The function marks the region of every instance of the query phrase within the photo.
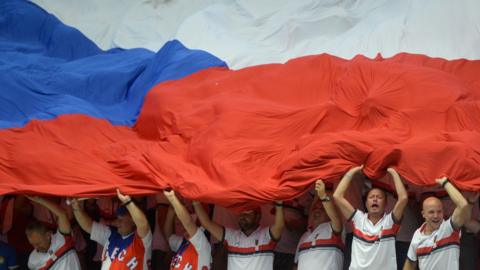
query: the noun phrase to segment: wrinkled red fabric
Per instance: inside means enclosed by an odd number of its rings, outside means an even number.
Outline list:
[[[382,177],[387,167],[394,167],[408,182],[420,186],[433,186],[436,178],[446,175],[461,189],[480,191],[480,61],[459,60],[451,61],[418,55],[400,54],[394,57],[370,59],[360,56],[347,60],[327,55],[302,57],[283,64],[262,65],[235,71],[217,68],[202,71],[180,80],[161,83],[149,91],[135,128],[111,126],[108,122],[79,115],[65,115],[49,121],[32,121],[22,129],[0,130],[0,193],[22,192],[74,196],[113,195],[116,187],[130,194],[148,194],[170,186],[186,198],[202,200],[239,210],[257,204],[296,196],[307,190],[316,178],[337,181],[352,166],[364,164],[364,174],[373,179]]]

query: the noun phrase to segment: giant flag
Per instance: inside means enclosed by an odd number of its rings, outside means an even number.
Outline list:
[[[448,176],[461,190],[480,190],[480,60],[480,38],[474,30],[480,23],[474,12],[479,5],[473,1],[452,4],[447,1],[284,1],[199,1],[189,5],[184,1],[129,1],[99,4],[95,1],[79,1],[74,4],[55,1],[36,1],[40,6],[27,1],[10,0],[0,3],[0,83],[0,193],[32,193],[68,196],[90,196],[111,195],[118,186],[130,194],[149,194],[170,186],[185,196],[239,209],[252,204],[294,197],[304,192],[317,177],[336,182],[351,166],[365,164],[364,173],[374,179],[382,177],[387,167],[395,167],[405,180],[418,187],[433,186],[435,177]]]

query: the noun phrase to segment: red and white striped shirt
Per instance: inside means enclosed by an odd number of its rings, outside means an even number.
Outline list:
[[[429,235],[424,234],[426,224],[423,224],[415,233],[412,239],[407,255],[409,260],[419,262],[419,268],[422,270],[444,270],[459,269],[460,241],[461,232],[453,227],[451,219],[444,220],[438,229]]]
[[[368,213],[364,213],[357,209],[352,216],[353,228],[353,233],[354,237],[352,243],[352,249],[350,270],[364,269],[375,270],[393,270],[397,269],[396,265],[395,238],[400,226],[394,222],[392,213],[385,214],[375,225],[368,218]]]
[[[50,246],[47,252],[40,252],[36,250],[32,251],[29,257],[28,262],[28,268],[34,270],[61,270],[65,269],[74,270],[79,270],[81,269],[78,257],[74,247],[73,237],[70,235],[64,235],[58,231],[52,235],[51,240]]]
[[[258,228],[258,229],[248,236],[244,234],[241,230],[233,230],[229,228],[225,228],[224,242],[226,242],[228,251],[228,270],[256,270],[260,269],[265,270],[273,270],[273,261],[274,257],[273,252],[277,243],[272,237],[269,227]]]
[[[313,230],[307,230],[301,238],[298,245],[295,260],[298,265],[298,270],[324,269],[335,270],[339,270],[343,269],[343,259],[344,241],[342,235],[333,233],[330,221],[319,225]]]

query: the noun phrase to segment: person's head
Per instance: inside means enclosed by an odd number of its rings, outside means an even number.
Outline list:
[[[325,210],[322,202],[316,197],[315,197],[310,208],[308,220],[308,225],[313,227],[317,226],[322,223],[328,222],[330,220]]]
[[[385,191],[381,189],[377,188],[371,188],[366,195],[365,205],[370,216],[371,215],[383,215],[384,211],[385,211],[386,201],[387,200]]]
[[[240,228],[244,233],[248,233],[252,232],[259,226],[261,217],[261,212],[260,208],[256,208],[256,209],[241,212],[238,216],[238,224]]]
[[[126,208],[122,206],[122,207],[118,208],[117,211],[117,217],[112,224],[112,225],[116,227],[119,234],[123,236],[129,235],[130,234],[135,231],[136,227],[136,226],[130,214]]]
[[[425,220],[426,225],[430,231],[434,231],[434,230],[438,229],[443,221],[443,205],[440,199],[439,199],[435,197],[428,197],[423,201],[422,208],[422,215]]]
[[[87,214],[91,217],[97,221],[100,215],[100,210],[97,203],[96,199],[88,199],[84,201],[84,209]]]
[[[28,224],[25,231],[26,233],[27,238],[29,242],[33,247],[36,251],[44,253],[47,252],[50,247],[52,234],[43,223],[40,222],[35,220]]]

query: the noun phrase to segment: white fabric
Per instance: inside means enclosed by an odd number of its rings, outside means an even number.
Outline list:
[[[228,254],[228,270],[273,270],[273,260],[274,258],[273,253],[276,243],[272,240],[269,227],[260,227],[248,236],[244,234],[241,230],[234,230],[229,228],[225,228],[225,233],[224,240],[227,244]]]
[[[377,0],[354,1],[350,0],[239,0],[235,1],[219,0],[73,0],[67,1],[33,0],[39,5],[60,18],[66,24],[74,26],[104,49],[115,47],[131,48],[142,47],[156,51],[169,39],[178,39],[189,48],[206,50],[226,61],[230,67],[236,69],[257,64],[284,62],[292,58],[312,54],[327,53],[345,58],[351,58],[358,54],[373,58],[379,53],[386,57],[402,52],[416,53],[449,59],[465,58],[470,59],[480,59],[480,32],[478,28],[480,24],[480,1],[474,0],[453,1],[449,0],[407,0],[403,1]]]
[[[429,235],[424,234],[425,224],[420,227],[415,233],[412,239],[407,255],[409,260],[414,261],[418,261],[419,269],[422,270],[452,270],[459,269],[460,241],[460,230],[455,230],[452,226],[451,219],[444,220],[438,229]]]
[[[397,269],[395,247],[395,236],[398,230],[398,225],[393,222],[392,213],[385,214],[381,220],[374,224],[368,219],[368,214],[360,211],[356,210],[352,218],[354,238],[353,236],[350,270],[364,269],[375,270],[393,270]]]
[[[409,202],[405,208],[401,222],[401,225],[396,237],[396,241],[406,242],[410,242],[417,228],[421,225],[420,218],[421,218],[418,213],[416,213],[417,209],[412,209],[412,206]],[[387,204],[384,211],[388,212],[392,212],[397,200],[393,195],[393,194],[387,191]]]
[[[37,250],[33,250],[30,254],[28,260],[28,268],[34,270],[40,269],[45,266],[50,259],[55,261],[53,265],[48,269],[53,270],[62,270],[66,269],[73,270],[79,270],[81,269],[78,257],[76,252],[72,245],[66,244],[66,237],[58,231],[51,236],[51,243],[49,248],[47,252],[38,252]],[[58,250],[65,246],[70,246],[66,252],[61,256],[57,257],[55,254]]]
[[[339,270],[343,269],[343,253],[341,244],[344,244],[344,236],[340,241],[341,236],[334,236],[330,221],[319,225],[313,230],[309,230],[303,234],[299,241],[295,257],[295,262],[298,266],[297,270],[313,270],[318,269]]]
[[[172,251],[176,252],[179,248],[183,240],[183,237],[179,235],[173,234],[168,238],[168,243],[171,251]]]

